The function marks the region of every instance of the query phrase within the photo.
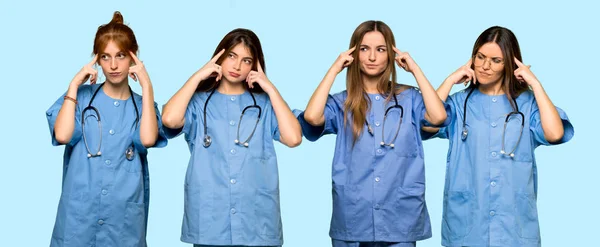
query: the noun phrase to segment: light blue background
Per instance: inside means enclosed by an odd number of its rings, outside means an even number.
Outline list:
[[[159,3],[112,1],[75,1],[68,3],[53,1],[3,1],[0,5],[0,101],[2,105],[0,163],[0,241],[2,246],[47,246],[50,240],[60,193],[63,147],[52,147],[44,111],[65,91],[71,79],[81,67],[90,61],[94,35],[98,26],[109,21],[114,10],[119,10],[135,32],[140,48],[140,59],[144,61],[153,83],[156,103],[164,104],[192,74],[209,60],[217,44],[227,32],[237,27],[251,28],[260,36],[266,58],[267,74],[291,107],[304,109],[312,93],[339,53],[347,49],[351,34],[358,24],[369,19],[384,20],[394,31],[398,48],[411,54],[436,88],[451,73],[468,60],[474,41],[481,32],[492,25],[500,25],[513,29],[519,40],[524,60],[540,80],[554,103],[567,112],[576,130],[575,136],[569,143],[555,147],[540,147],[536,153],[539,170],[539,191],[538,204],[543,246],[592,246],[598,234],[598,208],[600,163],[598,159],[598,95],[599,88],[598,6],[590,1],[571,1],[558,3],[513,1],[471,1],[465,2],[399,1],[196,1],[192,4],[166,0]],[[331,213],[331,164],[334,147],[334,136],[328,136],[315,143],[305,141],[299,148],[289,149],[280,144],[276,146],[279,161],[281,201],[285,246],[330,246],[328,232]],[[176,138],[166,148],[150,150],[151,200],[147,241],[152,246],[189,246],[179,241],[183,211],[183,184],[189,153],[183,138]],[[425,141],[427,177],[427,199],[433,227],[433,237],[417,244],[421,246],[439,246],[447,140]],[[334,84],[332,93],[345,88],[345,71]],[[413,77],[401,71],[399,82],[416,85]],[[141,92],[139,84],[131,81],[134,91]]]

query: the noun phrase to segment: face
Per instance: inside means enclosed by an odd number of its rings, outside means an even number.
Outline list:
[[[502,51],[498,44],[493,42],[489,42],[480,47],[475,56],[473,62],[475,73],[476,73],[477,83],[480,83],[484,85],[489,84],[493,84],[497,83],[501,81],[504,73],[504,60]]]
[[[118,84],[123,82],[127,82],[128,72],[129,74],[129,68],[131,65],[132,59],[128,53],[128,51],[124,51],[119,48],[113,41],[110,41],[102,52],[98,54],[98,62],[102,68],[104,74],[107,80],[106,81],[113,84]]]
[[[235,46],[228,54],[224,54],[225,57],[221,63],[223,79],[228,81],[232,83],[239,83],[246,80],[245,79],[251,70],[254,60],[252,56],[249,51],[248,47],[244,44],[240,43]]]
[[[360,68],[363,73],[369,76],[378,76],[386,69],[388,61],[388,57],[387,48],[386,44],[385,39],[382,33],[378,31],[372,31],[368,32],[364,35],[359,47],[359,54]]]

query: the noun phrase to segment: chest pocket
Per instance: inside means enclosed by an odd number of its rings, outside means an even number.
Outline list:
[[[382,125],[384,133],[384,142],[389,143],[393,140],[394,146],[393,150],[399,157],[417,157],[418,146],[416,136],[416,124],[411,116],[410,108],[404,107],[404,114],[402,122],[400,116],[401,110],[395,107],[389,111]]]

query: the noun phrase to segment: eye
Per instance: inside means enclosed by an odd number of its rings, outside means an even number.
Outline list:
[[[235,55],[231,53],[227,56],[230,58],[235,58]]]
[[[386,49],[384,48],[378,48],[378,52],[386,52]]]
[[[362,51],[366,51],[369,49],[366,47],[361,47],[360,50]]]
[[[104,54],[100,56],[101,59],[106,61],[107,60],[110,58],[106,55]]]
[[[247,64],[252,64],[253,61],[249,59],[244,59],[243,62]]]
[[[493,62],[497,64],[499,64],[503,62],[503,60],[498,58],[494,58],[496,59],[493,59]]]
[[[484,59],[483,55],[479,54],[478,55],[477,53],[476,58],[482,60]]]
[[[117,53],[117,58],[122,59],[126,57],[124,53],[119,53],[118,55]]]

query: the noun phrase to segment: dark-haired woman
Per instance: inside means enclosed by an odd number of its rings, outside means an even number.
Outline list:
[[[180,90],[164,105],[163,120],[165,132],[170,139],[184,132],[191,154],[185,180],[185,205],[181,241],[202,246],[279,246],[283,244],[279,197],[278,168],[273,139],[289,147],[295,147],[301,143],[301,131],[298,121],[277,90],[265,74],[266,69],[261,44],[255,33],[246,29],[235,29],[227,34],[218,45],[211,60],[190,77]]]
[[[446,101],[452,110],[448,115],[450,123],[446,128],[424,130],[434,132],[436,137],[449,139],[449,146],[443,203],[442,246],[541,246],[536,202],[537,194],[537,171],[534,150],[541,145],[554,145],[568,142],[573,136],[574,130],[565,112],[553,104],[529,66],[523,64],[519,44],[513,32],[506,28],[495,26],[484,31],[475,42],[469,61],[446,79],[437,91],[441,99]],[[448,97],[452,85],[473,82],[465,89]]]

